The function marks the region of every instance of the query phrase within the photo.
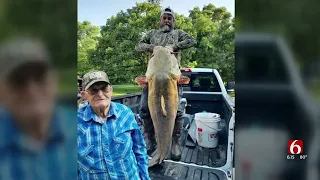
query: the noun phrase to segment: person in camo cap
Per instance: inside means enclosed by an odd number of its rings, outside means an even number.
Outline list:
[[[189,48],[195,46],[197,42],[192,36],[180,29],[174,29],[175,15],[172,9],[169,7],[164,9],[161,13],[160,18],[160,29],[151,30],[144,35],[136,46],[136,50],[140,52],[147,52],[149,55],[149,60],[155,46],[171,46],[180,66],[181,56],[181,50]],[[156,142],[154,134],[154,128],[148,106],[148,90],[146,86],[142,91],[141,103],[139,113],[144,123],[144,136],[147,144],[147,148],[148,154],[152,154],[155,150],[156,146]],[[178,110],[173,133],[172,145],[171,158],[174,160],[179,160],[181,157],[181,149],[180,138],[183,125],[183,121],[182,117],[183,113],[183,108],[180,104]],[[179,84],[178,88],[179,96],[179,103],[182,96],[182,88]]]
[[[75,133],[69,130],[76,127],[76,122],[72,120],[77,109],[72,106],[63,105],[56,101],[58,82],[57,72],[52,63],[50,53],[41,40],[30,37],[13,37],[0,43],[0,152],[0,179],[21,180],[33,179],[34,180],[54,180],[58,179],[63,180],[68,180],[73,179],[77,171],[76,163],[77,155],[73,152],[77,147],[74,142],[77,138]]]
[[[106,73],[101,71],[92,71],[87,73],[83,77],[83,90],[81,94],[84,99],[88,101],[88,104],[78,109],[78,179],[84,180],[97,179],[108,179],[115,180],[119,179],[132,180],[149,180],[148,167],[148,158],[144,139],[133,113],[127,106],[117,103],[111,101],[113,91],[112,86]]]

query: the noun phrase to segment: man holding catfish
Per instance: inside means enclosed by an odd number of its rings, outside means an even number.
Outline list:
[[[160,29],[150,31],[145,34],[137,45],[135,50],[142,52],[147,52],[153,57],[157,59],[161,58],[160,62],[164,58],[174,59],[177,63],[174,62],[170,68],[168,63],[166,68],[174,69],[174,72],[167,72],[176,80],[176,84],[183,83],[188,83],[189,78],[183,78],[179,70],[180,66],[181,50],[192,47],[196,45],[196,40],[191,36],[182,30],[178,29],[174,29],[175,15],[171,8],[168,7],[163,10],[160,16]],[[148,154],[151,154],[156,148],[158,142],[158,152],[159,150],[159,141],[165,138],[156,136],[163,133],[161,128],[155,123],[156,119],[152,117],[153,112],[150,112],[149,108],[154,108],[150,103],[157,100],[151,100],[147,97],[153,92],[155,87],[160,87],[160,89],[170,89],[166,93],[170,95],[174,92],[176,93],[178,98],[177,105],[177,110],[175,113],[174,127],[173,128],[172,136],[171,159],[178,160],[181,158],[181,150],[180,137],[183,125],[182,114],[183,116],[182,108],[179,104],[182,94],[182,87],[179,86],[174,88],[166,83],[162,86],[156,85],[151,87],[151,81],[156,81],[152,79],[156,73],[157,69],[166,67],[159,67],[161,63],[157,62],[151,58],[148,65],[147,76],[140,76],[136,78],[138,84],[143,87],[141,102],[139,113],[144,123],[144,136],[146,141]],[[163,115],[167,117],[169,112],[166,111],[165,104],[166,99],[168,99],[167,95],[162,94],[160,98],[162,105]],[[166,50],[163,49],[164,47],[168,49],[172,56],[166,54]],[[170,61],[163,60],[162,64],[172,62]],[[169,104],[176,104],[171,102],[166,102]],[[157,81],[158,84],[162,82],[164,81]],[[150,96],[157,96],[157,93]],[[177,87],[177,92],[173,90]],[[158,117],[157,115],[153,115],[154,117]],[[170,97],[175,99],[175,96]],[[159,163],[160,163],[162,159],[161,157]],[[161,76],[167,76],[162,74]]]

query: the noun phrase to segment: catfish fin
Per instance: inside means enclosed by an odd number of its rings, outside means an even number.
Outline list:
[[[135,78],[135,82],[141,87],[147,87],[148,85],[147,79],[146,76],[138,76]]]
[[[161,106],[162,112],[165,117],[167,116],[167,112],[165,108],[164,98],[165,97],[161,96]]]
[[[186,76],[180,76],[179,81],[178,79],[178,84],[189,84],[190,80],[190,78]]]

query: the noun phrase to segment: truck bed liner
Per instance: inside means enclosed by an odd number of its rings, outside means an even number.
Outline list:
[[[191,165],[187,165],[181,164],[174,162],[164,162],[164,164],[162,165],[155,166],[151,168],[149,168],[149,174],[151,179],[154,180],[227,180],[225,173],[219,170],[214,169],[210,169],[202,167],[196,167]]]
[[[184,147],[182,151],[182,156],[180,161],[182,162],[189,163],[193,163],[199,165],[206,165],[210,167],[220,167],[224,165],[226,161],[226,149],[224,145],[220,145],[216,148],[212,149],[199,147],[198,144],[195,148],[189,147]]]
[[[197,145],[194,147],[190,147],[185,145],[187,140],[188,130],[184,130],[181,137],[182,145],[182,153],[180,161],[187,163],[193,163],[199,165],[206,165],[210,167],[219,167],[223,166],[226,162],[227,158],[227,149],[226,144],[220,144],[215,148],[212,149],[208,148],[204,148]]]
[[[182,151],[182,155],[180,161],[182,162],[189,163],[193,163],[199,165],[206,165],[210,167],[219,167],[223,166],[226,162],[227,157],[226,145],[219,144],[217,147],[212,149],[206,148],[201,147],[197,145],[194,147],[189,147],[185,145],[186,143],[186,138],[188,134],[188,130],[184,130],[181,137],[182,145],[183,146]]]
[[[149,169],[150,176],[152,180],[225,180],[227,179],[226,175],[222,171],[214,169],[210,169],[210,167],[219,167],[224,165],[226,160],[226,147],[223,145],[218,145],[218,147],[213,149],[199,147],[198,145],[191,147],[185,146],[188,131],[184,130],[181,137],[182,145],[183,146],[181,158],[179,162],[170,161],[166,161],[161,165],[155,166]],[[208,166],[206,167],[200,167],[202,166]]]

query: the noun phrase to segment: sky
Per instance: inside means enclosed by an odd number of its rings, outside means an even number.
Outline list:
[[[115,15],[122,10],[125,11],[130,8],[134,6],[136,2],[143,2],[148,0],[78,0],[78,21],[86,21],[84,20],[90,21],[93,25],[100,26],[105,25],[107,19]],[[225,6],[234,18],[235,4],[234,6],[235,0],[163,0],[162,7],[166,7],[170,6],[176,13],[181,14],[188,16],[190,10],[197,6],[202,9],[203,6],[211,3],[218,7]]]

